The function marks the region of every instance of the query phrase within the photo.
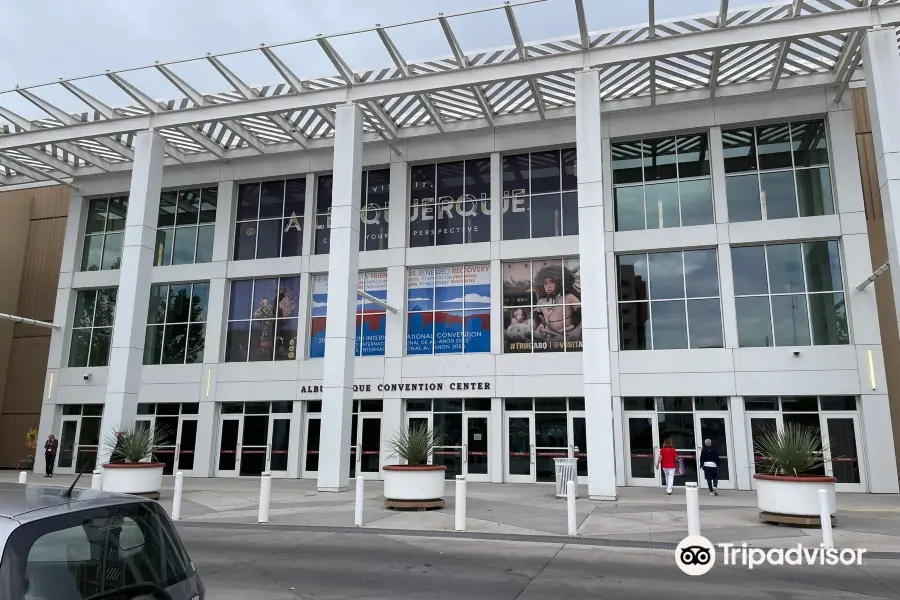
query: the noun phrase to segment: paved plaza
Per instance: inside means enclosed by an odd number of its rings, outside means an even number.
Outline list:
[[[661,488],[620,488],[617,501],[592,501],[586,498],[586,487],[581,487],[576,504],[579,542],[587,544],[671,548],[687,535],[684,489],[667,496]],[[467,536],[499,539],[544,541],[567,534],[566,501],[555,497],[554,485],[488,484],[467,483]],[[717,498],[700,489],[701,533],[714,543],[745,542],[760,547],[785,547],[799,544],[816,545],[822,540],[819,529],[772,525],[760,523],[755,492],[721,490]],[[315,480],[285,480],[273,479],[268,527],[284,529],[331,531],[354,526],[355,486],[343,493],[318,493]],[[256,528],[259,502],[259,479],[185,478],[181,517],[182,527],[200,528],[233,525]],[[834,537],[837,547],[865,548],[872,552],[896,552],[900,558],[900,495],[837,494],[838,514]],[[374,533],[404,533],[415,535],[454,534],[455,482],[446,483],[444,509],[431,511],[398,511],[385,508],[380,481],[364,482],[364,528]],[[166,476],[160,503],[171,512],[174,478]],[[69,484],[74,476],[62,475],[48,480],[39,475],[29,474],[29,482]],[[0,472],[0,481],[16,481],[16,472]],[[79,487],[90,486],[89,473],[80,480]]]

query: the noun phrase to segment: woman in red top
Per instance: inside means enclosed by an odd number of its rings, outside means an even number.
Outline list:
[[[669,438],[664,441],[656,466],[657,470],[661,466],[665,474],[667,486],[666,490],[667,494],[671,495],[673,486],[674,477],[678,455]]]

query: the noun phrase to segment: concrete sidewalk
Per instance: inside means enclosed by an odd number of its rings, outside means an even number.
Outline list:
[[[586,498],[586,488],[581,487],[576,505],[579,536],[587,540],[651,542],[667,546],[678,543],[687,533],[684,489],[668,497],[661,488],[620,488],[617,501],[592,502]],[[527,537],[567,536],[566,500],[556,498],[554,485],[492,484],[467,483],[467,531],[476,534],[496,534]],[[721,490],[717,498],[700,489],[701,533],[714,543],[733,542],[762,547],[785,547],[799,544],[818,545],[822,538],[820,530],[764,524],[759,519],[755,492]],[[872,552],[900,552],[900,495],[837,494],[838,513],[834,536],[836,547],[865,548]],[[268,526],[317,527],[353,527],[355,492],[353,481],[350,490],[340,493],[318,493],[315,480],[273,480]],[[181,520],[195,524],[257,524],[259,479],[184,479]],[[397,511],[384,508],[381,481],[365,481],[364,527],[368,529],[429,532],[453,532],[455,482],[447,481],[444,509],[432,511]],[[47,479],[30,473],[29,483],[69,485],[75,477],[67,475]],[[161,505],[171,511],[174,477],[165,477]],[[0,481],[16,481],[18,473],[0,470]],[[77,487],[89,487],[91,475],[85,474]]]

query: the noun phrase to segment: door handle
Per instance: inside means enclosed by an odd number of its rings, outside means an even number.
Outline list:
[[[467,463],[468,461],[468,457],[467,444],[463,444],[463,462]]]
[[[536,456],[535,447],[534,445],[530,445],[530,456],[531,464],[533,465],[535,464]]]

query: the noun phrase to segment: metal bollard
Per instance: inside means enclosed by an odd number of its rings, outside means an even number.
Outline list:
[[[576,536],[577,534],[576,491],[575,482],[569,480],[566,485],[567,508],[568,524],[568,536]]]
[[[27,471],[23,471],[19,473],[18,479],[18,483],[21,484],[27,484]]]
[[[466,480],[464,475],[456,475],[456,486],[455,490],[456,494],[455,503],[455,531],[466,531]]]
[[[171,516],[173,521],[178,521],[180,518],[182,493],[183,491],[183,472],[178,471],[175,475],[175,483],[172,508]]]
[[[363,514],[364,492],[364,480],[363,476],[358,476],[356,480],[356,494],[355,517],[355,527],[363,527]]]
[[[685,484],[686,492],[687,518],[688,530],[688,536],[701,536],[699,504],[699,490],[696,483],[688,482]]]
[[[271,494],[271,474],[268,472],[263,472],[261,475],[260,500],[258,516],[258,523],[267,523],[269,520],[269,506]]]
[[[824,489],[819,489],[818,492],[820,508],[820,516],[822,536],[822,543],[826,549],[830,548],[834,548],[833,534],[831,520],[831,513],[829,503],[829,493]]]
[[[92,475],[91,484],[91,490],[102,490],[102,470],[94,470]]]

